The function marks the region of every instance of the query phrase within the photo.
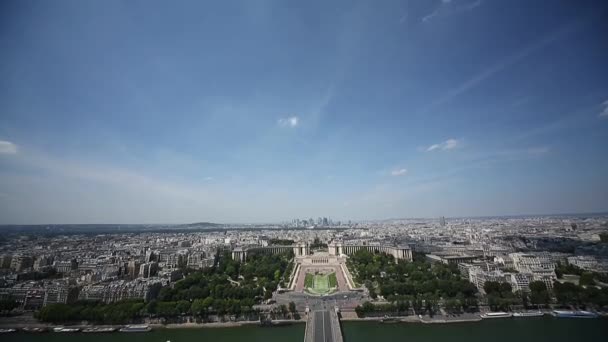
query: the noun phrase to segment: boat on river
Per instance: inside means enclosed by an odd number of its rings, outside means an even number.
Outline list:
[[[524,312],[517,312],[513,313],[513,317],[521,317],[519,318],[526,317],[541,317],[545,314],[543,312],[539,311],[526,311]]]
[[[85,333],[107,333],[116,331],[116,328],[108,327],[99,327],[97,328],[88,328],[83,330],[82,332]]]
[[[553,313],[554,316],[560,318],[597,318],[598,314],[588,311],[580,311],[560,310],[554,310]]]
[[[32,333],[39,333],[46,332],[49,330],[45,327],[25,327],[21,329],[23,332]]]
[[[379,321],[382,323],[397,323],[401,321],[401,319],[397,317],[394,317],[386,315]]]
[[[124,327],[119,330],[121,332],[147,332],[151,331],[151,329],[148,325],[142,324],[140,325],[128,325]]]
[[[61,327],[57,327],[53,329],[54,332],[61,333],[68,333],[79,332],[80,330],[80,328],[69,328]]]
[[[509,318],[513,316],[511,313],[503,312],[486,312],[488,313],[481,314],[480,317],[484,319],[504,318]]]

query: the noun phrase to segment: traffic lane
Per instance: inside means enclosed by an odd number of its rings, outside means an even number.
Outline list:
[[[324,319],[322,312],[316,311],[314,313],[313,311],[314,319],[314,342],[325,342],[324,331],[324,324],[323,317]]]
[[[314,314],[314,342],[333,342],[333,332],[331,326],[329,311],[316,311],[312,314]]]
[[[330,318],[330,312],[328,311],[324,311],[324,320],[326,324],[325,323],[325,328],[326,334],[325,332],[327,342],[331,342],[334,340],[333,335],[333,329]]]

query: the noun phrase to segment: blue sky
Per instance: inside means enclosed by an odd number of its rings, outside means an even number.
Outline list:
[[[603,1],[496,1],[481,0],[403,1],[2,1],[0,11],[0,223],[170,223],[200,221],[231,222],[269,222],[321,216],[354,220],[405,217],[470,216],[608,211],[608,105],[608,5]]]

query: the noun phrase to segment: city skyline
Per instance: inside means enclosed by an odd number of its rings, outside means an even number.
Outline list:
[[[0,92],[0,224],[183,223],[203,221],[225,223],[279,222],[331,214],[332,219],[360,221],[399,218],[475,217],[607,212],[608,208],[608,160],[605,156],[608,136],[608,52],[601,33],[608,32],[608,5],[601,1],[531,3],[523,1],[445,0],[441,1],[341,2],[257,2],[168,4],[161,2],[8,2],[2,5]]]
[[[55,226],[59,227],[64,226],[82,227],[91,226],[109,226],[116,227],[121,225],[130,226],[169,226],[174,227],[199,225],[203,227],[206,225],[217,225],[225,229],[231,229],[246,228],[250,226],[260,227],[256,229],[276,229],[293,228],[296,223],[300,224],[299,228],[306,228],[303,224],[308,222],[308,226],[314,226],[317,228],[326,229],[336,226],[348,226],[363,223],[372,223],[396,221],[413,221],[417,220],[441,222],[442,218],[446,222],[453,220],[459,221],[464,220],[505,219],[515,219],[519,218],[532,219],[542,219],[559,218],[568,219],[586,217],[593,218],[606,216],[608,212],[582,212],[578,213],[520,214],[504,215],[470,216],[443,216],[433,217],[413,216],[391,217],[368,219],[361,219],[357,220],[348,218],[322,217],[310,218],[298,217],[265,221],[243,221],[239,222],[223,221],[213,221],[200,220],[184,222],[112,222],[96,222],[82,223],[74,222],[70,223],[60,222],[27,224],[1,223],[0,228],[5,227],[28,227],[47,226],[51,227]],[[319,220],[328,219],[328,223],[319,222]]]

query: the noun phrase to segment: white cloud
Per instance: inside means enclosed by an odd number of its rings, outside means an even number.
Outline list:
[[[449,150],[455,148],[459,145],[459,141],[455,139],[448,139],[444,144],[444,150]]]
[[[278,124],[283,127],[292,127],[290,128],[296,127],[299,123],[299,118],[296,116],[291,116],[293,117],[281,118],[278,120]]]
[[[210,176],[206,177],[203,179],[206,181],[210,181],[214,180],[214,178]]]
[[[17,147],[14,143],[7,141],[0,140],[0,154],[16,154],[17,152]]]
[[[425,150],[427,151],[442,150],[451,150],[461,146],[461,142],[460,141],[456,139],[451,138],[447,140],[438,144],[434,144],[430,146]]]
[[[407,169],[403,168],[399,169],[396,169],[392,171],[391,172],[391,176],[402,176],[407,174]]]
[[[602,103],[603,107],[604,105],[603,111],[597,116],[600,117],[608,117],[608,100],[607,100]]]

